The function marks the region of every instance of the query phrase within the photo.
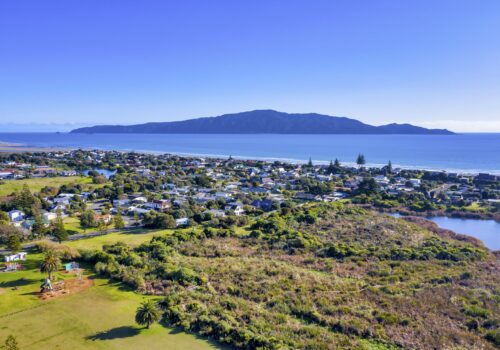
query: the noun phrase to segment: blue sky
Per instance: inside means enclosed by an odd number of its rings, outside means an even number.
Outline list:
[[[0,1],[0,123],[97,123],[122,124],[175,120],[256,109],[273,109],[289,112],[314,112],[351,117],[370,123],[408,122],[429,127],[445,127],[459,131],[500,131],[500,1],[496,0],[376,0],[326,0],[170,1],[84,0]]]

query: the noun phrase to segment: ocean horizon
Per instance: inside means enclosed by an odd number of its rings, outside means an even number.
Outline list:
[[[164,153],[191,156],[223,158],[231,156],[240,159],[253,159],[299,163],[307,162],[310,158],[315,164],[328,164],[331,160],[338,159],[344,165],[354,165],[356,157],[360,152],[367,158],[367,166],[381,167],[391,161],[394,167],[463,173],[481,173],[500,174],[500,133],[461,133],[453,135],[369,135],[323,134],[319,135],[301,134],[174,134],[81,134],[59,133],[0,133],[0,143],[20,145],[24,147],[53,148],[73,148],[130,151],[159,154]]]

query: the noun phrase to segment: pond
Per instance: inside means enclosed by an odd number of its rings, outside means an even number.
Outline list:
[[[435,217],[424,217],[428,220],[432,221],[442,228],[451,230],[457,233],[464,234],[480,239],[490,250],[500,250],[500,222],[493,220],[467,219],[461,218],[451,218],[443,216],[437,216]],[[396,213],[391,215],[397,217],[401,217],[401,215]]]

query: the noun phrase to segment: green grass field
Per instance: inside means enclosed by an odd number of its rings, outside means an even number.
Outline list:
[[[73,183],[78,184],[89,184],[89,187],[95,187],[100,185],[92,185],[92,179],[88,177],[53,177],[49,178],[39,178],[16,180],[7,180],[2,184],[0,184],[0,197],[9,195],[16,191],[21,190],[26,183],[33,193],[38,192],[45,186],[58,187],[65,184],[69,184]]]
[[[86,230],[81,227],[79,218],[73,217],[66,217],[63,219],[65,228],[69,231],[73,231],[79,233],[84,233],[87,231],[93,231],[89,229]]]
[[[119,285],[94,276],[94,285],[86,290],[47,301],[40,300],[34,293],[38,290],[44,275],[38,271],[41,254],[29,254],[27,261],[22,264],[27,268],[20,272],[0,273],[0,345],[9,334],[16,336],[20,349],[150,349],[217,349],[216,345],[192,335],[177,331],[159,324],[153,325],[148,331],[134,324],[134,314],[138,305],[145,297],[131,291],[122,289]],[[155,235],[168,233],[166,231],[155,231],[142,234],[133,234],[115,233],[105,236],[67,243],[73,247],[98,248],[104,244],[121,241],[136,245],[148,240]],[[69,278],[65,273],[59,272],[57,278]]]
[[[69,242],[64,242],[63,244],[79,249],[101,249],[103,245],[113,244],[120,241],[132,246],[137,246],[145,242],[149,242],[152,237],[167,234],[173,232],[173,230],[155,230],[151,231],[139,230],[135,231],[115,232],[106,235],[85,239]]]

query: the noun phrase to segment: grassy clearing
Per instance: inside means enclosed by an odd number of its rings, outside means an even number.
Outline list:
[[[144,297],[131,291],[122,289],[118,285],[99,278],[94,279],[94,286],[82,292],[43,302],[33,293],[37,291],[44,276],[37,269],[41,256],[40,254],[30,254],[24,271],[0,274],[0,342],[11,334],[16,336],[21,349],[134,349],[216,349],[215,345],[191,335],[173,330],[160,325],[154,325],[148,330],[136,326],[134,322],[135,310]],[[63,273],[57,273],[59,278],[68,277]]]
[[[92,184],[92,179],[89,177],[52,177],[48,178],[39,178],[16,180],[7,180],[2,184],[0,184],[0,196],[7,196],[11,194],[16,191],[21,190],[26,183],[32,192],[39,192],[42,188],[46,186],[57,187],[67,184],[75,183],[76,184],[87,184],[90,186],[88,187],[97,186]]]
[[[131,246],[137,246],[145,242],[149,242],[153,236],[159,236],[172,233],[174,230],[156,230],[152,231],[138,230],[136,231],[114,232],[106,235],[64,243],[66,245],[79,249],[101,249],[103,245],[113,244],[119,242],[123,242]]]
[[[80,224],[80,220],[78,218],[74,217],[65,217],[63,221],[64,221],[65,228],[69,231],[73,231],[79,233],[84,233],[87,231],[93,231],[91,230],[82,228]]]

